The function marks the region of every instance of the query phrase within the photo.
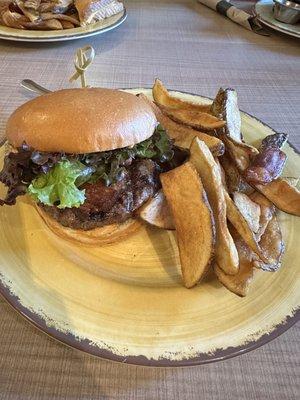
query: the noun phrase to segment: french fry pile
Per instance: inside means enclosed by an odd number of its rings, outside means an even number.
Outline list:
[[[239,296],[246,296],[256,270],[275,271],[280,268],[284,247],[281,231],[276,214],[276,208],[300,217],[300,193],[296,188],[297,178],[280,178],[287,157],[281,149],[287,139],[286,134],[273,134],[263,139],[259,150],[245,142],[241,133],[241,121],[236,92],[232,89],[220,89],[212,104],[198,104],[184,101],[170,94],[160,81],[156,80],[152,90],[154,102],[141,95],[146,101],[150,102],[158,121],[166,130],[169,136],[174,139],[175,145],[190,150],[190,157],[185,163],[174,169],[160,175],[162,190],[140,209],[139,217],[151,224],[166,229],[176,229],[183,281],[188,289],[200,282],[208,271],[212,268],[218,280],[228,289]]]

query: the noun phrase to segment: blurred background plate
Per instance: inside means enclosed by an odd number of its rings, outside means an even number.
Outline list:
[[[53,337],[73,347],[97,356],[117,361],[143,365],[164,366],[192,365],[216,361],[235,356],[253,349],[269,341],[283,332],[299,319],[300,292],[299,247],[300,219],[284,213],[278,214],[286,246],[282,268],[276,273],[258,271],[247,297],[240,298],[221,286],[212,273],[198,286],[189,290],[182,286],[175,233],[161,230],[144,225],[138,232],[121,242],[97,248],[78,245],[63,241],[48,230],[35,210],[25,198],[20,198],[15,207],[1,207],[0,212],[0,291],[10,304],[37,327]],[[248,114],[242,113],[242,130],[246,140],[255,145],[273,130]],[[284,176],[300,176],[299,157],[290,146],[286,144],[285,149],[288,159],[284,172]],[[174,92],[176,96],[193,101],[209,102],[207,98]],[[143,92],[151,97],[151,90],[135,89],[133,93]],[[1,160],[4,152],[2,148]]]
[[[295,37],[300,38],[300,24],[298,23],[294,25],[284,23],[279,21],[274,18],[273,9],[274,4],[273,0],[259,0],[255,5],[255,10],[257,14],[260,21],[269,27],[275,30],[288,35]]]
[[[122,12],[98,22],[84,27],[78,27],[73,29],[41,31],[20,29],[11,28],[1,25],[0,26],[0,39],[17,41],[34,42],[49,42],[73,40],[96,35],[101,34],[114,29],[124,22],[127,17],[126,8]]]

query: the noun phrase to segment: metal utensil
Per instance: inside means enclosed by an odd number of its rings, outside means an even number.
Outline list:
[[[273,0],[275,4],[274,3],[273,11],[275,19],[282,22],[290,24],[296,24],[299,20],[300,22],[300,4],[298,3],[287,0]]]
[[[28,79],[25,79],[21,81],[20,85],[24,88],[30,91],[35,93],[40,94],[50,93],[51,91],[38,84],[32,80]]]

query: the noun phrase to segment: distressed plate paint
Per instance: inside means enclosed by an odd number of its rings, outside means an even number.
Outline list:
[[[73,40],[96,35],[104,33],[117,27],[124,22],[127,16],[125,8],[124,11],[113,16],[85,27],[79,27],[72,29],[45,31],[38,31],[12,28],[0,25],[0,39],[17,41],[32,42],[51,42]]]
[[[300,290],[299,264],[300,248],[298,239],[300,231],[300,219],[280,212],[279,217],[286,245],[286,252],[281,270],[275,273],[258,272],[249,295],[242,299],[223,288],[211,274],[204,283],[189,291],[181,285],[179,258],[174,234],[146,226],[133,236],[118,244],[95,248],[74,245],[57,238],[47,229],[32,206],[23,199],[14,207],[3,207],[0,211],[0,289],[5,298],[20,312],[38,327],[55,338],[71,346],[101,357],[124,362],[146,365],[171,366],[200,364],[234,356],[253,349],[279,335],[299,318]],[[271,129],[252,117],[242,113],[243,133],[247,140],[253,143],[271,133]],[[284,175],[291,176],[300,176],[299,156],[286,144],[288,159]],[[199,97],[181,93],[174,94],[195,101],[209,101]],[[137,89],[132,92],[144,92],[150,96],[150,90]]]

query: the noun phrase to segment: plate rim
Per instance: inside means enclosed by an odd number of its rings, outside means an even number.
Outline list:
[[[119,19],[115,22],[107,27],[96,29],[92,31],[83,32],[79,33],[75,32],[67,36],[62,35],[58,36],[48,37],[23,37],[16,34],[10,34],[0,33],[0,40],[4,40],[20,42],[44,43],[57,42],[75,40],[93,36],[107,32],[116,28],[120,25],[126,20],[128,15],[127,10],[124,5],[124,9]],[[40,32],[39,30],[35,32]],[[15,29],[16,31],[19,29]],[[0,28],[1,31],[1,25]],[[44,32],[46,31],[41,31]]]
[[[252,351],[270,342],[280,336],[294,325],[300,320],[300,307],[294,310],[293,316],[287,316],[286,320],[276,325],[271,332],[266,333],[259,338],[239,346],[233,346],[222,349],[218,349],[213,353],[200,353],[195,357],[179,360],[172,360],[164,358],[156,359],[150,359],[142,355],[134,356],[120,356],[106,349],[101,348],[91,344],[88,339],[82,340],[78,340],[75,335],[69,333],[65,333],[53,327],[48,325],[44,319],[21,304],[19,300],[0,279],[0,294],[9,305],[20,315],[27,321],[37,328],[37,329],[58,342],[74,349],[101,359],[120,363],[146,367],[188,367],[209,364],[230,359],[235,357]],[[273,131],[276,132],[273,128],[256,117],[240,109],[240,112],[256,120]],[[169,90],[179,93],[192,95],[201,97],[205,99],[213,100],[209,97],[185,91],[173,90]],[[151,89],[151,87],[138,88],[119,88],[119,90],[124,90]],[[300,156],[300,151],[288,141],[292,149]]]
[[[296,38],[300,38],[300,33],[294,32],[278,25],[275,23],[271,23],[271,22],[264,19],[262,15],[258,13],[257,6],[261,4],[266,4],[264,5],[272,6],[273,0],[259,0],[254,6],[255,13],[257,13],[257,16],[258,20],[267,26],[273,29],[274,30]],[[274,21],[276,21],[275,19],[274,17]]]
[[[227,360],[250,352],[257,349],[279,337],[294,325],[300,320],[300,307],[295,311],[293,316],[288,316],[285,322],[277,324],[273,331],[265,334],[257,340],[251,341],[244,345],[233,347],[228,347],[225,349],[217,349],[213,354],[204,353],[200,353],[195,357],[187,359],[177,360],[172,360],[164,358],[158,359],[149,359],[143,355],[133,356],[120,356],[108,350],[93,346],[87,339],[79,341],[72,333],[65,333],[47,325],[43,319],[22,305],[17,297],[11,293],[9,289],[0,282],[0,294],[4,299],[6,303],[24,319],[44,334],[58,342],[73,349],[100,359],[113,362],[144,367],[189,367],[214,363]]]

